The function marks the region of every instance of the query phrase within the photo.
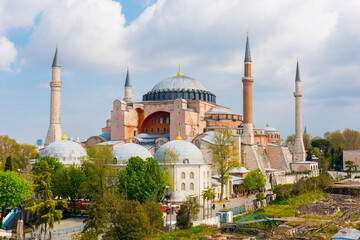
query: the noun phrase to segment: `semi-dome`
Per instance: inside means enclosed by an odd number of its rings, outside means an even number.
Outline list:
[[[168,148],[172,150],[176,153],[179,154],[179,163],[188,164],[200,164],[205,163],[205,161],[202,152],[193,144],[187,141],[181,140],[173,140],[161,146],[157,151],[154,156],[155,160],[156,159],[160,162],[162,162],[163,157],[165,148]]]
[[[162,80],[155,85],[152,90],[143,95],[143,101],[160,101],[173,100],[179,98],[190,100],[201,100],[213,103],[216,103],[216,96],[212,93],[207,90],[200,82],[194,79],[187,76],[182,75],[180,72],[176,75],[172,76]]]
[[[74,163],[76,164],[80,164],[81,162],[81,158],[86,156],[86,152],[84,148],[79,144],[75,142],[67,140],[60,140],[52,143],[47,146],[41,153],[39,157],[40,158],[47,156],[58,158],[60,162],[61,162],[66,165],[70,165]]]
[[[138,144],[134,143],[128,143],[121,145],[113,150],[113,153],[115,157],[117,160],[117,164],[120,164],[126,162],[129,158],[134,157],[139,157],[145,160],[150,157],[152,157],[152,156],[148,150],[144,147]]]
[[[229,110],[221,107],[213,106],[215,107],[211,107],[205,114],[232,114]]]

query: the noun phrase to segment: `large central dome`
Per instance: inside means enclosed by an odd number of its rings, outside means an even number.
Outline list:
[[[179,72],[177,75],[166,78],[157,83],[152,89],[152,90],[146,93],[143,97],[143,101],[160,101],[173,100],[179,98],[190,100],[201,100],[213,103],[216,103],[216,96],[212,93],[206,90],[206,88],[198,81],[192,78],[183,75]]]
[[[170,89],[170,90],[174,89],[179,90],[183,90],[187,89],[189,90],[193,89],[206,91],[206,88],[198,81],[192,78],[185,76],[179,76],[175,75],[162,80],[155,85],[152,90],[152,91]]]

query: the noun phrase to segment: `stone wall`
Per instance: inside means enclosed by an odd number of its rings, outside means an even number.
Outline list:
[[[343,150],[343,170],[345,171],[347,169],[345,163],[345,161],[352,161],[357,165],[359,166],[358,169],[360,169],[360,154],[360,150]]]

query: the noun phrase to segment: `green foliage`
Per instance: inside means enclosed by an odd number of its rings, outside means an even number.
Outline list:
[[[98,237],[95,231],[94,230],[90,230],[88,231],[75,233],[71,235],[71,240],[98,240]]]
[[[219,234],[219,230],[218,229],[211,226],[203,225],[198,225],[200,226],[193,227],[189,229],[181,230],[177,230],[173,232],[164,233],[155,235],[148,238],[146,239],[157,240],[185,240],[202,239],[208,235],[212,235]]]
[[[262,173],[260,169],[257,169],[253,170],[249,173],[248,173],[244,179],[244,183],[243,184],[246,190],[255,190],[264,187],[266,182],[265,176]]]
[[[192,221],[196,220],[198,216],[199,211],[199,204],[197,198],[193,197],[188,197],[186,202],[185,203],[181,205],[180,209],[176,217],[176,226],[181,229],[186,229],[191,228],[193,224]]]
[[[12,171],[13,170],[12,165],[11,156],[10,156],[6,158],[6,161],[4,169],[5,173],[7,171]]]
[[[78,199],[83,197],[80,186],[85,180],[85,175],[80,167],[79,167],[74,164],[67,167],[62,168],[54,174],[53,178],[53,182],[52,189],[55,196],[60,196],[64,199],[70,199],[72,206],[75,207],[77,198]]]
[[[156,232],[162,229],[164,224],[162,207],[160,203],[155,203],[151,201],[145,201],[142,205],[149,219],[151,228],[153,229],[153,232]]]
[[[161,162],[163,163],[162,167],[164,172],[165,181],[167,186],[170,186],[170,189],[174,189],[174,183],[172,167],[175,163],[179,162],[179,153],[177,152],[173,149],[169,147],[165,147],[163,156],[162,157]]]
[[[127,200],[135,200],[139,201],[143,203],[147,200],[155,201],[160,200],[163,194],[166,185],[164,173],[158,163],[158,161],[152,158],[149,158],[145,161],[139,157],[133,157],[128,160],[126,167],[119,172],[119,181],[118,186],[120,194],[124,194]]]
[[[224,190],[224,185],[228,183],[230,176],[230,171],[235,168],[240,166],[239,155],[239,149],[234,145],[235,141],[232,135],[230,130],[226,128],[219,128],[215,130],[213,138],[211,139],[212,141],[209,146],[209,151],[211,152],[212,156],[213,163],[216,169],[219,176],[219,180],[221,184],[220,201],[222,201],[223,194]]]
[[[349,177],[351,178],[351,176],[352,172],[357,171],[358,165],[357,165],[352,161],[345,161],[345,167],[347,168],[346,170],[347,172]]]
[[[58,191],[57,186],[62,183],[60,182],[56,182],[54,178],[55,177],[57,172],[59,172],[65,167],[64,164],[59,161],[59,159],[53,157],[45,156],[40,159],[35,161],[31,170],[32,175],[40,175],[44,173],[43,171],[44,171],[42,167],[40,166],[44,160],[46,162],[49,168],[49,172],[48,173],[50,177],[50,181],[51,190],[55,197],[60,195]]]
[[[331,184],[332,180],[330,175],[326,172],[323,172],[318,175],[320,176],[315,177],[307,178],[309,177],[304,177],[300,179],[294,184],[289,184],[279,185],[274,188],[274,193],[276,193],[276,201],[282,201],[290,199],[292,197],[311,192],[322,191],[324,190]]]
[[[92,145],[91,147],[87,149],[87,158],[83,161],[82,165],[82,169],[85,175],[85,181],[81,184],[81,188],[86,198],[90,199],[94,199],[100,195],[102,197],[108,191],[113,191],[117,184],[117,175],[115,169],[110,165],[113,163],[114,159],[111,148],[107,146]]]
[[[288,136],[285,141],[285,142],[286,147],[290,142],[295,142],[295,134]]]
[[[110,221],[110,217],[106,205],[105,201],[109,200],[109,198],[106,198],[99,196],[98,197],[92,200],[89,204],[87,208],[86,213],[89,217],[84,220],[84,224],[85,226],[83,232],[84,234],[89,231],[93,231],[96,235],[97,236],[103,232],[106,225],[106,223]]]
[[[322,156],[321,155],[319,148],[315,147],[313,149],[313,155],[320,159],[321,159]]]
[[[325,152],[327,152],[330,146],[330,142],[324,139],[323,139],[319,138],[321,139],[316,139],[312,140],[311,144],[313,148],[317,148]]]
[[[289,199],[291,196],[291,194],[292,184],[280,184],[282,185],[278,185],[274,188],[274,192],[276,195],[276,201],[281,201]]]
[[[48,160],[42,159],[37,161],[33,168],[34,175],[32,175],[33,185],[33,189],[40,201],[34,202],[34,206],[28,207],[28,210],[38,215],[34,218],[32,220],[36,228],[41,227],[41,232],[45,231],[44,232],[44,239],[47,239],[47,233],[48,229],[53,229],[55,221],[59,222],[62,217],[62,212],[66,205],[66,201],[58,200],[58,201],[51,199],[52,194],[51,187],[51,174],[54,170],[54,168],[49,167]]]
[[[1,213],[5,213],[6,208],[10,207],[15,208],[20,204],[29,199],[31,195],[30,183],[26,180],[22,178],[15,172],[8,171],[6,172],[0,172],[0,203]],[[5,214],[1,214],[0,221],[0,226],[5,215]]]
[[[145,211],[143,207],[138,201],[134,201],[130,200],[131,201],[122,201],[120,206],[118,210],[115,214],[116,217],[113,219],[111,228],[104,234],[103,239],[117,239],[128,239],[130,240],[143,239],[147,236],[151,235],[152,232],[149,218]]]
[[[256,197],[256,201],[261,201],[265,198],[264,193],[261,192],[257,194]]]
[[[1,169],[3,169],[5,164],[5,160],[10,156],[12,160],[12,169],[21,169],[25,170],[26,168],[27,163],[29,159],[33,159],[38,157],[38,154],[35,149],[35,146],[27,144],[19,144],[13,139],[6,135],[0,135],[0,162],[2,165]]]

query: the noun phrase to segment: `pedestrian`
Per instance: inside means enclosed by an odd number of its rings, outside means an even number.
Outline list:
[[[224,209],[226,207],[224,203],[223,206]]]
[[[215,204],[213,204],[212,209],[215,210]]]

